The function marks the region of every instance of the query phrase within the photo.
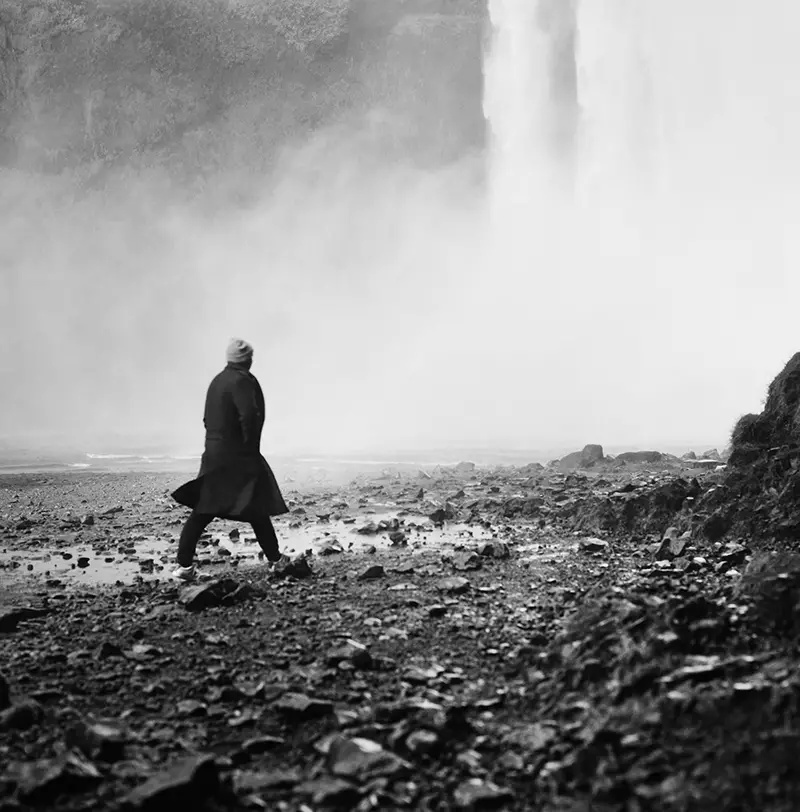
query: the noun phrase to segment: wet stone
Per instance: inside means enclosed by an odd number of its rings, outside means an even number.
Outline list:
[[[507,543],[496,541],[486,542],[479,547],[479,556],[488,557],[503,559],[510,557],[510,549]]]
[[[124,755],[127,736],[124,730],[112,722],[81,722],[68,733],[67,741],[76,747],[90,759],[109,763],[121,760]]]
[[[330,772],[337,776],[363,782],[385,776],[394,776],[405,770],[408,766],[404,761],[393,753],[386,750],[378,743],[366,738],[347,738],[338,736],[330,744],[327,756],[327,764]]]
[[[473,552],[468,553],[460,553],[455,556],[453,560],[453,566],[456,570],[465,571],[478,570],[483,566],[483,562],[481,556]]]
[[[239,587],[238,582],[232,579],[219,579],[205,584],[187,587],[180,596],[180,603],[189,611],[197,612],[209,608],[220,606],[226,596],[233,594]]]
[[[281,697],[273,704],[273,708],[282,715],[302,720],[322,717],[333,713],[333,703],[325,700],[315,699],[304,694],[294,693],[288,693]]]
[[[104,641],[95,651],[95,656],[99,659],[104,659],[116,657],[122,657],[124,656],[121,648],[117,645],[108,641]]]
[[[52,807],[53,802],[61,795],[82,792],[99,782],[102,776],[95,766],[76,753],[70,752],[52,759],[44,759],[34,762],[28,762],[21,765],[17,776],[18,794],[21,799],[32,805]]]
[[[18,701],[12,704],[0,713],[0,730],[27,730],[39,724],[44,719],[44,709],[38,702],[29,698]]]
[[[25,621],[37,618],[42,617],[48,614],[48,610],[43,608],[29,607],[0,607],[0,633],[10,633],[16,631],[19,624]]]
[[[285,770],[277,769],[270,770],[242,772],[235,776],[234,785],[237,792],[244,793],[258,793],[268,791],[287,789],[291,788],[298,784],[302,779],[300,771],[296,769]]]
[[[144,812],[161,812],[173,808],[201,808],[219,791],[219,780],[218,771],[213,756],[202,755],[181,760],[151,778],[132,791],[124,800],[125,805]]]
[[[591,553],[598,553],[607,551],[609,546],[608,542],[597,538],[589,538],[579,541],[579,547],[582,552]]]
[[[382,565],[372,565],[360,573],[357,580],[373,580],[385,577],[385,571]]]
[[[343,644],[332,649],[328,652],[327,659],[328,666],[336,666],[343,662],[351,663],[355,668],[364,669],[369,669],[372,665],[372,657],[366,646],[352,639],[348,639]]]
[[[437,583],[437,587],[442,591],[454,594],[465,594],[470,588],[470,583],[465,577],[450,577],[442,579]]]
[[[272,573],[273,577],[280,578],[291,577],[301,579],[314,575],[307,557],[301,555],[286,561],[279,562],[275,567]]]
[[[475,778],[466,781],[459,785],[454,793],[454,800],[456,808],[466,810],[497,809],[514,800],[510,790],[498,786],[490,782]]]
[[[352,783],[339,778],[322,777],[318,779],[305,782],[296,787],[296,793],[301,796],[307,797],[315,807],[326,809],[350,809],[359,801],[361,793]]]
[[[285,739],[274,736],[261,736],[245,741],[242,746],[242,750],[246,753],[252,755],[259,755],[279,748],[285,745]]]
[[[406,748],[413,753],[429,753],[435,750],[439,746],[440,742],[439,736],[436,732],[428,730],[420,730],[411,732],[406,739],[405,744]]]
[[[208,708],[206,704],[197,700],[188,699],[190,700],[184,700],[177,703],[177,711],[179,715],[186,717],[202,717],[206,716],[208,712]]]

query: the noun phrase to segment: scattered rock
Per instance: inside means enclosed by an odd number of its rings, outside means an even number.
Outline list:
[[[286,742],[284,738],[266,735],[250,739],[246,741],[242,744],[242,750],[251,755],[259,755],[276,749],[285,746]]]
[[[465,810],[496,809],[513,801],[513,793],[509,790],[498,786],[488,781],[474,778],[461,783],[454,792],[454,801],[456,808]]]
[[[32,619],[42,617],[48,614],[47,608],[23,607],[0,607],[0,633],[10,633],[15,631],[20,623]]]
[[[206,704],[200,701],[192,699],[189,699],[178,702],[176,708],[177,712],[180,716],[197,718],[206,716],[208,710]]]
[[[465,594],[470,588],[470,583],[465,577],[447,577],[437,582],[437,587],[441,590],[453,594]]]
[[[379,777],[395,777],[409,768],[408,764],[391,752],[383,749],[377,742],[364,738],[347,738],[338,735],[330,744],[327,756],[327,765],[330,772],[339,777],[361,782],[366,782]]]
[[[480,555],[473,552],[463,552],[455,555],[452,562],[454,569],[461,571],[472,571],[481,569],[483,563]]]
[[[67,742],[69,746],[75,747],[90,759],[110,763],[117,762],[124,757],[127,738],[126,732],[120,727],[112,722],[88,722],[82,721],[67,733]]]
[[[486,557],[489,557],[503,559],[510,557],[510,548],[508,544],[498,541],[484,542],[479,548],[479,555]]]
[[[234,789],[239,793],[256,794],[266,791],[279,790],[292,788],[303,780],[300,771],[296,769],[285,770],[277,769],[272,770],[240,772],[234,778]]]
[[[352,809],[361,797],[359,790],[351,783],[339,778],[322,777],[318,779],[307,781],[297,786],[295,791],[298,795],[307,797],[316,808],[325,809]]]
[[[345,662],[351,664],[353,667],[364,670],[371,668],[372,664],[372,657],[366,646],[352,639],[349,639],[341,645],[330,650],[327,656],[327,663],[331,666],[337,666],[341,663]]]
[[[371,580],[383,578],[386,574],[382,565],[372,565],[361,572],[358,576],[358,580]]]
[[[37,701],[27,698],[13,703],[0,713],[0,730],[27,730],[39,724],[44,719],[44,709]]]
[[[333,705],[330,701],[311,698],[304,694],[294,693],[286,693],[273,704],[275,710],[285,716],[300,720],[311,719],[326,716],[333,713]]]
[[[679,535],[679,530],[675,527],[671,527],[666,530],[662,541],[656,551],[656,557],[660,560],[671,560],[682,556],[691,542],[691,532],[687,532]]]
[[[298,579],[304,579],[314,575],[309,562],[305,556],[300,555],[285,561],[281,561],[276,564],[272,572],[273,577],[280,578],[292,577]]]
[[[591,553],[598,553],[607,551],[609,546],[608,542],[598,538],[592,538],[582,539],[579,543],[579,547],[582,552]]]
[[[232,579],[223,578],[199,585],[186,587],[180,597],[180,602],[188,611],[197,612],[210,608],[220,606],[226,597],[236,592],[239,586],[238,582]]]
[[[447,521],[454,521],[458,516],[457,508],[448,502],[442,507],[432,512],[428,517],[433,524],[439,526],[443,524]]]
[[[28,804],[53,808],[52,804],[62,795],[80,793],[98,783],[103,777],[94,765],[84,759],[79,753],[68,752],[55,758],[25,763],[21,765],[16,779],[19,797]]]

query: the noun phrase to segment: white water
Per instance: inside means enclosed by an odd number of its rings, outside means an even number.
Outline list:
[[[488,0],[494,32],[486,63],[486,113],[491,129],[490,177],[494,280],[504,288],[509,316],[534,315],[537,325],[531,341],[530,372],[547,390],[560,385],[571,366],[585,381],[587,391],[614,392],[607,415],[599,399],[592,401],[598,432],[618,422],[621,402],[632,414],[630,437],[636,436],[636,414],[641,415],[642,431],[669,438],[669,426],[645,428],[648,413],[664,413],[664,398],[676,398],[676,423],[709,425],[713,414],[733,417],[758,404],[737,402],[733,377],[756,376],[761,389],[797,348],[796,305],[800,291],[800,82],[800,5],[794,0],[702,0]],[[538,22],[548,10],[576,28],[577,100],[580,112],[570,170],[554,159],[546,137],[558,112],[550,97],[549,54],[557,34],[544,32]],[[553,423],[567,434],[575,413]],[[591,324],[597,324],[597,341],[591,339]]]

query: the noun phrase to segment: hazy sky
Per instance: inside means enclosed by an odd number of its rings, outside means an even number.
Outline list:
[[[545,171],[535,129],[543,124],[530,102],[543,96],[543,60],[495,50],[488,79],[497,99],[488,191],[476,183],[474,159],[438,172],[365,164],[361,159],[374,122],[356,131],[326,130],[286,153],[279,175],[252,209],[209,218],[162,195],[151,176],[125,177],[89,197],[74,200],[67,181],[0,169],[0,436],[55,434],[91,439],[108,432],[156,434],[191,449],[202,442],[202,401],[208,381],[223,365],[227,338],[240,335],[256,345],[255,366],[269,405],[263,450],[339,451],[360,448],[492,444],[555,447],[596,443],[637,446],[723,443],[739,414],[760,409],[767,385],[797,348],[800,88],[796,43],[800,29],[800,6],[788,0],[770,0],[768,14],[751,0],[584,1],[579,10],[581,146],[575,193]],[[524,19],[526,5],[505,0],[509,20]],[[533,30],[528,45],[538,55],[548,44]]]

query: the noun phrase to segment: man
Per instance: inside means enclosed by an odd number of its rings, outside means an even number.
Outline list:
[[[195,573],[193,561],[197,543],[202,533],[215,517],[251,523],[264,556],[272,563],[282,559],[271,517],[289,512],[272,470],[260,452],[260,443],[265,414],[265,402],[261,387],[251,372],[253,347],[242,339],[233,339],[227,349],[227,367],[212,380],[206,396],[204,424],[206,430],[205,447],[198,477],[182,486],[171,495],[177,502],[193,509],[180,535],[177,559],[178,567],[173,573],[173,579],[191,581]]]

